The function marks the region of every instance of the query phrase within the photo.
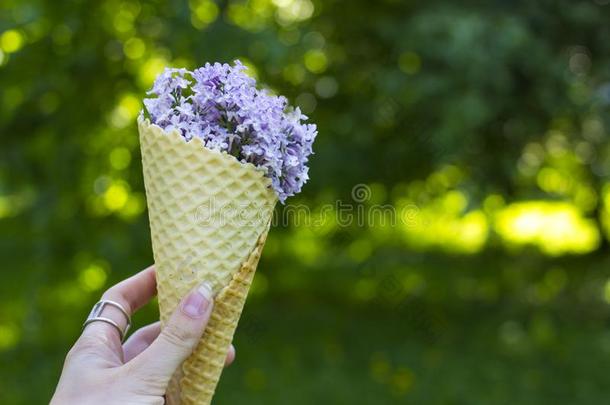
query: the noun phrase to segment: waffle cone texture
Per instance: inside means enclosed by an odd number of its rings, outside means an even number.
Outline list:
[[[193,288],[203,282],[209,283],[215,296],[215,305],[209,322],[201,340],[192,354],[176,372],[169,386],[166,398],[168,404],[210,404],[224,366],[224,362],[245,302],[266,238],[271,217],[277,198],[263,172],[252,165],[242,163],[232,156],[207,149],[198,137],[187,142],[177,131],[166,132],[141,117],[138,122],[144,176],[158,289],[158,297],[162,328],[185,295]]]

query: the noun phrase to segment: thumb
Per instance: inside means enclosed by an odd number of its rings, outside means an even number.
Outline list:
[[[193,351],[200,339],[211,315],[213,304],[212,291],[208,284],[204,283],[190,292],[182,301],[156,339],[147,349],[129,363],[141,379],[149,383],[162,385],[166,387],[175,371],[180,365]]]

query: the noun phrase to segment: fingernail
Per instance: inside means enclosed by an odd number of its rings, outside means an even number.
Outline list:
[[[182,311],[188,316],[194,318],[198,318],[202,316],[206,311],[212,299],[212,289],[208,283],[204,283],[195,290],[190,293],[187,298],[184,302],[182,306]]]

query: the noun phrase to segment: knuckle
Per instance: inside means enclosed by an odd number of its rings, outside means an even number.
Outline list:
[[[102,299],[112,300],[113,301],[118,301],[125,309],[129,313],[133,312],[131,305],[123,290],[119,287],[120,283],[116,285],[111,287],[102,295]]]
[[[196,334],[192,331],[186,328],[181,327],[176,325],[168,325],[161,333],[162,338],[166,340],[169,343],[180,348],[189,349],[193,346],[197,338]]]
[[[74,354],[87,353],[96,350],[102,343],[98,337],[91,335],[83,335],[77,342],[71,350]]]
[[[104,292],[102,296],[102,299],[111,299],[112,297],[116,297],[118,293],[116,285],[111,287]]]
[[[65,363],[68,364],[72,362],[76,357],[78,357],[80,349],[79,350],[78,344],[76,344],[71,347],[66,356]]]
[[[153,372],[143,373],[140,369],[136,369],[128,366],[129,362],[123,366],[125,369],[123,370],[130,379],[133,384],[131,389],[134,394],[145,396],[157,396],[162,397],[165,393],[167,384],[167,380],[163,378],[161,374]]]
[[[94,354],[99,353],[100,349],[109,348],[114,349],[116,345],[115,338],[112,334],[113,332],[105,329],[101,329],[94,334],[88,333],[83,334],[71,349],[68,355],[71,357],[89,354]]]

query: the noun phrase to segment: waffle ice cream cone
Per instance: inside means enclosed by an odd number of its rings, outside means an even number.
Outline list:
[[[145,184],[158,286],[158,296],[162,326],[167,321],[179,302],[191,289],[205,281],[210,284],[216,297],[214,309],[209,323],[200,342],[193,353],[176,373],[167,391],[167,404],[210,404],[213,395],[263,248],[277,197],[263,171],[250,164],[241,163],[230,155],[205,148],[200,138],[194,138],[188,142],[176,131],[166,132],[141,117],[138,121]]]

